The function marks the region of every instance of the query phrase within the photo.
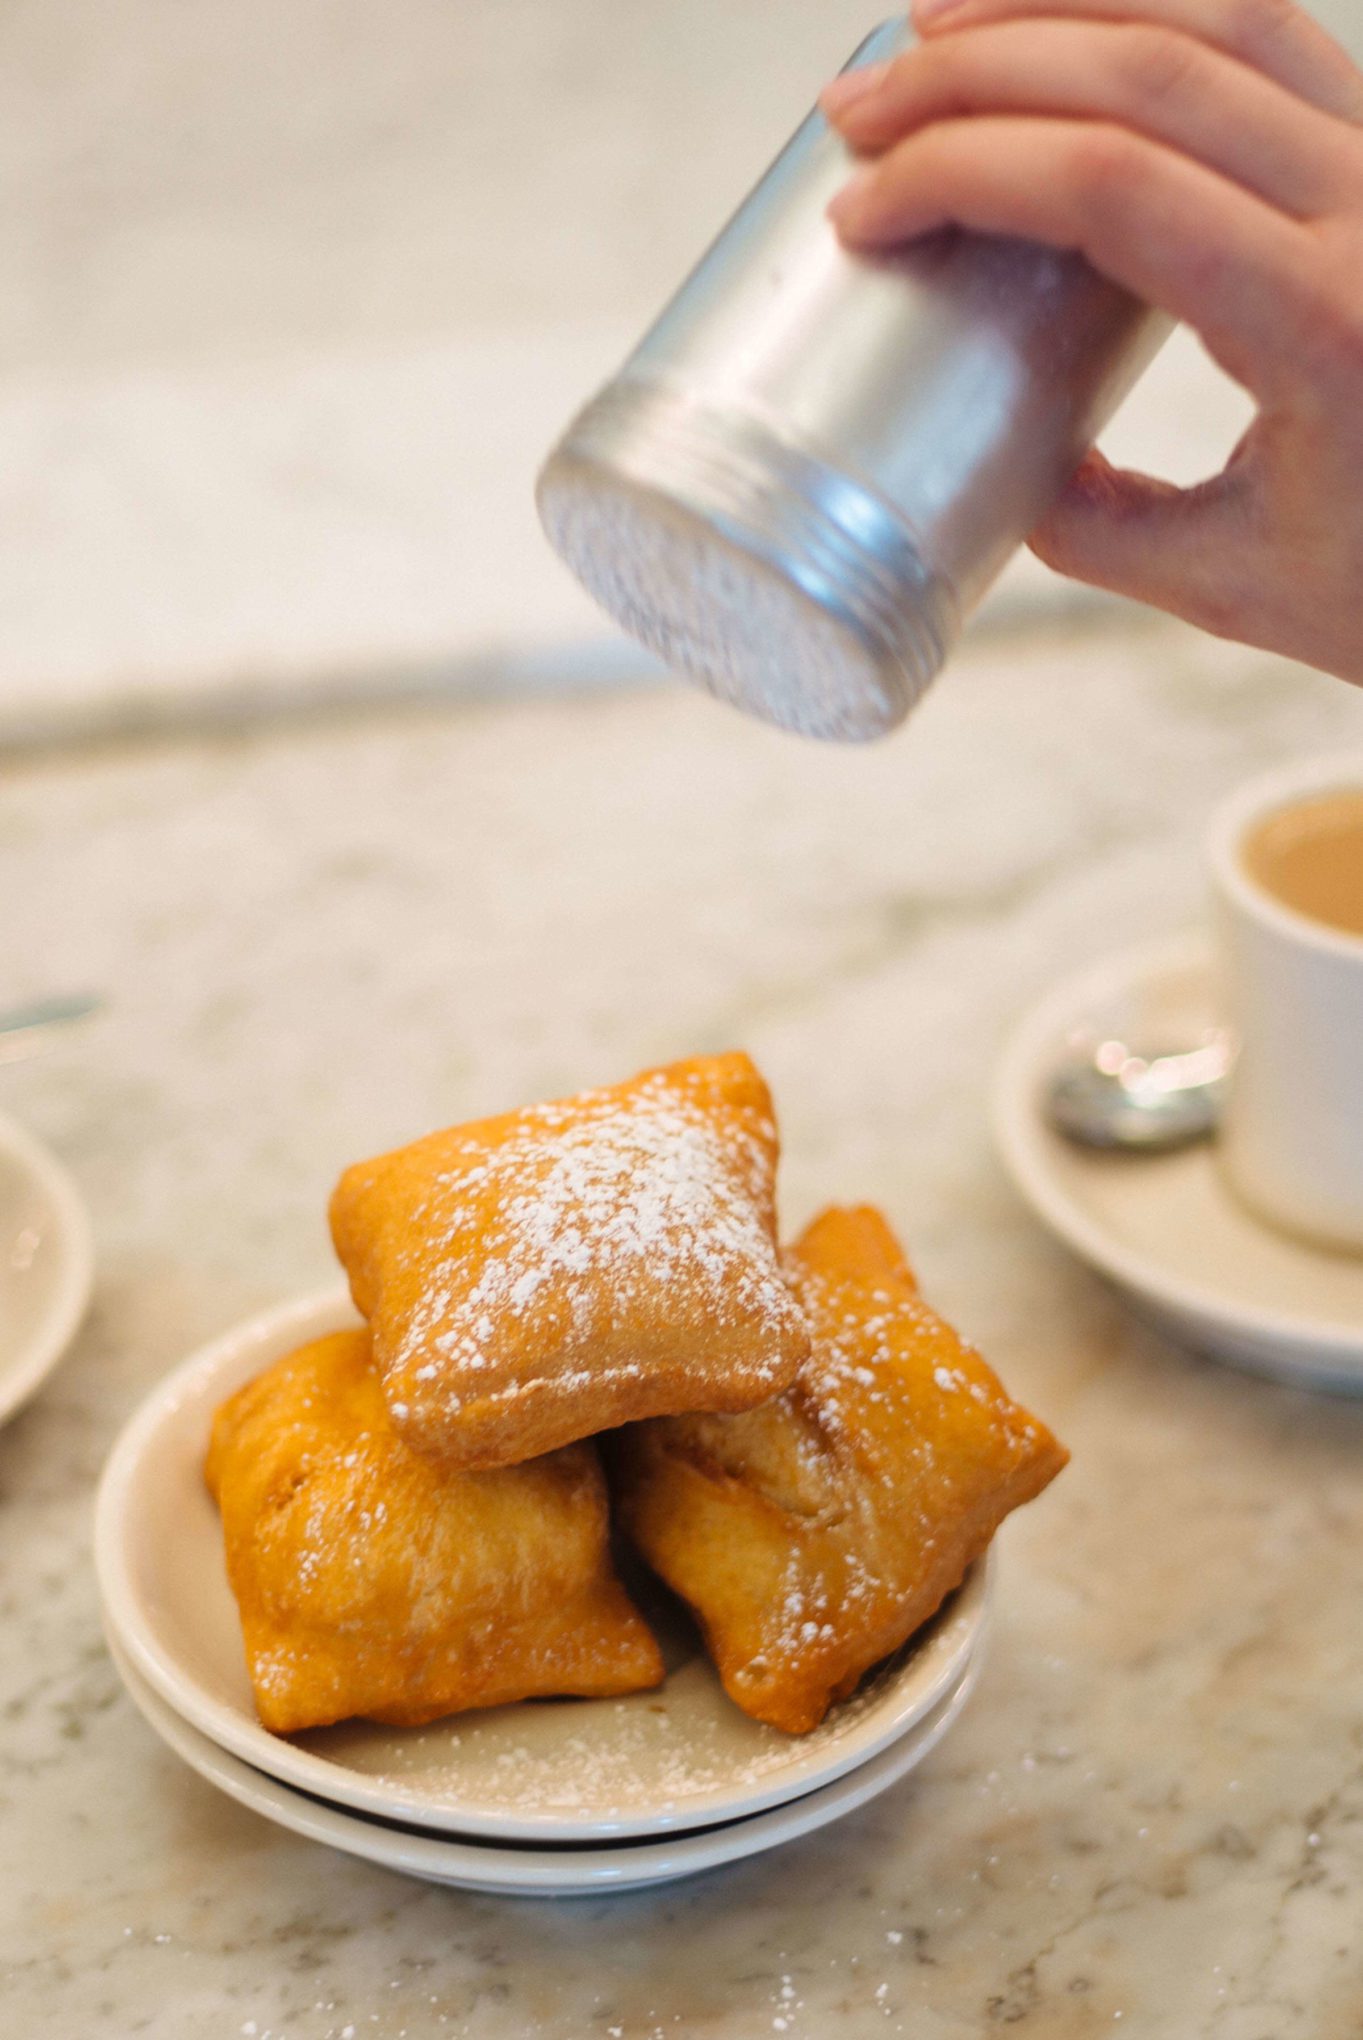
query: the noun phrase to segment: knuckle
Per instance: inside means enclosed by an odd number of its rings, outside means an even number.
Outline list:
[[[873,102],[897,99],[909,91],[924,74],[926,64],[930,57],[937,53],[928,46],[921,46],[906,52],[892,59],[878,88],[871,96]]]
[[[1363,284],[1358,281],[1363,253],[1363,220],[1356,229],[1329,225],[1307,231],[1290,277],[1291,337],[1294,346],[1303,345],[1306,353],[1353,355],[1363,346]]]
[[[1353,393],[1363,387],[1363,297],[1341,297],[1337,291],[1322,286],[1308,301],[1302,323],[1302,341],[1315,376],[1322,378],[1322,394],[1342,385]]]
[[[1171,277],[1177,280],[1190,301],[1206,305],[1219,305],[1238,300],[1244,288],[1245,257],[1220,234],[1195,232],[1180,234],[1176,241],[1171,238],[1168,249],[1168,266]]]
[[[955,46],[949,37],[940,43],[925,43],[896,59],[888,81],[888,97],[898,104],[906,99],[929,100],[934,104],[950,96],[960,67]]]
[[[1299,25],[1299,12],[1293,0],[1228,0],[1227,40],[1236,53],[1255,64],[1265,61]]]
[[[1141,102],[1158,104],[1184,93],[1196,83],[1202,71],[1201,51],[1193,39],[1171,30],[1142,26],[1126,31],[1123,57],[1123,68],[1126,81]]]
[[[1096,124],[1077,131],[1069,146],[1069,174],[1074,193],[1086,207],[1109,212],[1119,204],[1124,208],[1138,174],[1137,151],[1135,141],[1118,128]]]
[[[909,95],[929,105],[941,116],[969,111],[973,100],[972,81],[974,74],[972,54],[958,39],[946,38],[940,41],[925,44],[902,61],[905,67],[899,75],[898,85],[901,98]]]
[[[1205,582],[1195,591],[1187,606],[1189,620],[1212,637],[1229,642],[1242,642],[1259,606],[1259,590],[1254,587],[1239,587],[1229,579]]]

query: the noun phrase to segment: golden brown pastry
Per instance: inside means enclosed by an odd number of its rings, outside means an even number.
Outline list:
[[[807,1731],[878,1662],[928,1619],[985,1548],[1003,1517],[1047,1486],[1069,1456],[1043,1427],[1010,1400],[985,1362],[923,1303],[894,1236],[877,1211],[830,1210],[813,1223],[786,1260],[811,1324],[814,1348],[793,1389],[762,1408],[737,1417],[689,1416],[648,1423],[624,1433],[618,1445],[623,1521],[649,1564],[693,1607],[728,1694],[747,1713],[792,1733]]]
[[[460,1469],[506,1466],[627,1421],[695,1409],[745,1410],[787,1387],[808,1350],[808,1331],[781,1270],[775,1235],[774,1178],[778,1144],[768,1090],[746,1055],[679,1062],[614,1087],[451,1129],[346,1171],[331,1201],[332,1235],[360,1312],[369,1319],[392,1419],[411,1442]]]
[[[289,1355],[231,1397],[216,1414],[205,1475],[222,1511],[229,1580],[237,1600],[258,1712],[265,1727],[284,1734],[358,1715],[401,1725],[418,1725],[452,1712],[550,1694],[617,1695],[657,1685],[664,1673],[656,1642],[611,1569],[605,1486],[594,1447],[580,1444],[511,1471],[452,1476],[405,1444],[389,1421],[365,1330],[326,1337]]]

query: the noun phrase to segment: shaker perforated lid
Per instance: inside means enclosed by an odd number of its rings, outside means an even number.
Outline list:
[[[786,729],[819,738],[855,741],[880,737],[901,722],[940,668],[952,633],[949,597],[925,572],[905,528],[881,500],[741,411],[710,409],[676,392],[626,379],[613,384],[576,420],[545,466],[537,489],[541,518],[553,547],[615,622],[663,660],[719,697]]]

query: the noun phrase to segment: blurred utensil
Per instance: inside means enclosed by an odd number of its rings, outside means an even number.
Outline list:
[[[1047,1116],[1053,1128],[1083,1147],[1150,1154],[1171,1151],[1211,1136],[1219,1122],[1234,1052],[1229,1032],[1215,1028],[1193,1048],[1137,1050],[1117,1038],[1085,1043],[1054,1073],[1046,1097]]]
[[[54,997],[0,1013],[0,1065],[22,1061],[46,1052],[75,1030],[88,1023],[104,1011],[107,1002],[100,996],[82,994]]]

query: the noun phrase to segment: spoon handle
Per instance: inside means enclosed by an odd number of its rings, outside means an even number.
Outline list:
[[[105,1002],[101,996],[81,994],[49,998],[0,1014],[0,1065],[19,1062],[43,1053],[65,1034],[88,1022],[104,1010]]]

